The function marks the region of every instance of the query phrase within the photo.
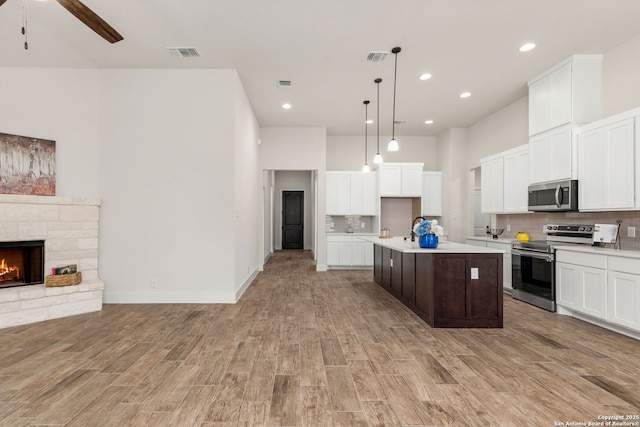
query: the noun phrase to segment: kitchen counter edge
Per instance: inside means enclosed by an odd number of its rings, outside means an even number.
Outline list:
[[[360,239],[371,242],[380,246],[389,248],[404,253],[504,253],[503,250],[463,244],[447,241],[439,243],[438,247],[434,249],[426,248],[420,248],[417,239],[414,243],[409,240],[405,241],[403,237],[384,238],[380,238],[376,236],[360,236]]]

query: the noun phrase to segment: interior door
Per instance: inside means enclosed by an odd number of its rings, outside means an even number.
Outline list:
[[[282,249],[303,249],[304,237],[304,191],[283,191],[282,232]]]

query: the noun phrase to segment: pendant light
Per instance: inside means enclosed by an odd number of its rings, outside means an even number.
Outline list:
[[[394,80],[393,99],[393,115],[392,120],[393,118],[392,129],[392,138],[388,145],[388,151],[398,151],[399,149],[398,143],[395,137],[395,120],[396,98],[396,91],[397,69],[397,54],[401,51],[401,47],[394,47],[391,52],[396,55],[395,56]]]
[[[379,139],[380,135],[379,127],[380,119],[379,121],[380,113],[379,107],[380,105],[380,101],[379,91],[380,93],[379,85],[383,79],[377,77],[374,81],[377,85],[377,153],[374,158],[374,163],[379,164],[383,162],[383,159],[380,153],[379,147],[380,143]]]
[[[363,101],[363,102],[365,106],[365,149],[364,166],[363,164],[362,172],[366,173],[370,172],[370,168],[368,164],[367,157],[368,135],[368,104],[371,102],[368,100]]]

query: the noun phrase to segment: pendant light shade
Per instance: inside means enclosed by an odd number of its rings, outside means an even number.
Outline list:
[[[377,152],[374,158],[374,163],[379,164],[383,162],[382,156],[381,156],[379,147],[380,145],[380,132],[379,128],[380,118],[379,120],[380,114],[380,94],[379,96],[380,90],[380,84],[383,80],[381,78],[377,78],[373,81],[377,84],[377,142]]]
[[[370,172],[370,168],[368,164],[367,156],[368,140],[368,104],[371,102],[368,100],[363,101],[363,102],[365,106],[365,149],[364,164],[362,170],[365,173]]]
[[[395,120],[396,98],[396,92],[397,70],[397,54],[401,51],[401,47],[396,47],[392,49],[392,53],[394,53],[395,57],[394,78],[393,101],[393,114],[392,121],[393,119],[392,128],[392,138],[388,145],[388,151],[398,151],[399,149],[398,143],[395,137],[395,126],[396,118]]]

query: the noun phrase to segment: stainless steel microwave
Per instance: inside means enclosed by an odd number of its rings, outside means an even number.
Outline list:
[[[528,211],[548,212],[571,211],[578,211],[578,180],[567,180],[565,181],[553,182],[549,183],[530,185],[528,188]]]

